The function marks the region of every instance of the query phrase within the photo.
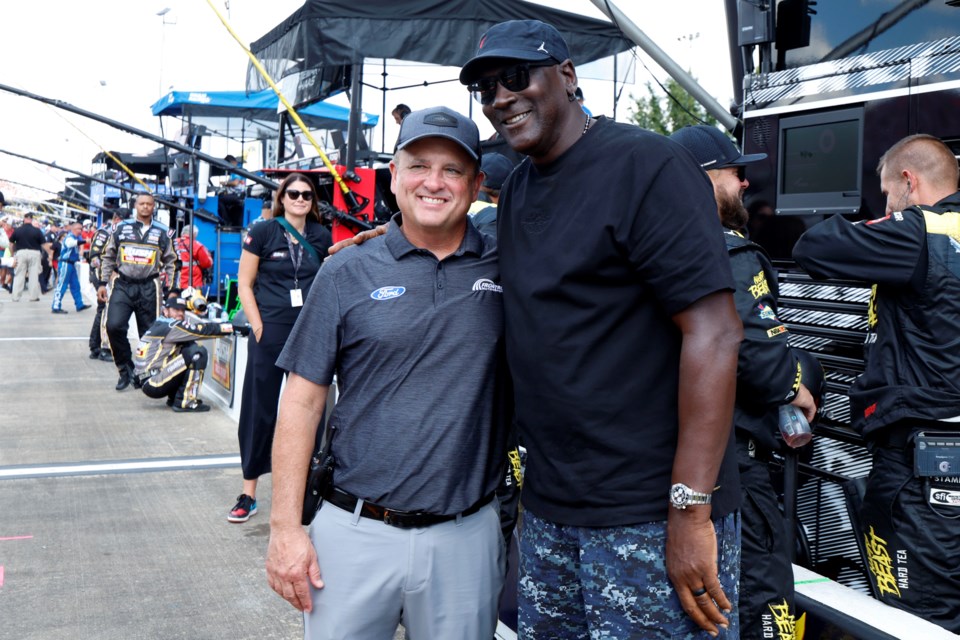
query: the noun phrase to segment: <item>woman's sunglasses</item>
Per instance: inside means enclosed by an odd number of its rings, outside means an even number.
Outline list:
[[[475,99],[483,105],[491,105],[495,99],[498,83],[510,92],[518,92],[527,89],[530,83],[530,72],[531,68],[554,66],[558,63],[553,61],[536,63],[524,62],[505,68],[496,75],[480,78],[468,86],[468,90],[472,93]]]
[[[313,200],[314,194],[312,191],[300,191],[291,189],[287,189],[284,194],[292,200],[296,200],[301,197],[302,197],[304,201],[309,202]]]

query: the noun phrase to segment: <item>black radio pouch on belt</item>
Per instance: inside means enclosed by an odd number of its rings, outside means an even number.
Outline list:
[[[330,447],[333,436],[334,428],[326,430],[323,445],[312,455],[307,475],[301,523],[306,526],[310,525],[322,503],[323,497],[333,486],[333,475],[335,460]]]
[[[929,477],[960,476],[960,432],[944,432],[935,431],[917,433],[914,445],[914,474],[918,477]]]

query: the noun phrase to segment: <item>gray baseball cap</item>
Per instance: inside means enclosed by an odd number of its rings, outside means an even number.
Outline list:
[[[482,155],[478,127],[472,120],[448,108],[440,106],[412,112],[403,119],[396,146],[396,151],[401,150],[411,143],[428,137],[439,137],[448,139],[457,143],[474,159],[479,161]]]

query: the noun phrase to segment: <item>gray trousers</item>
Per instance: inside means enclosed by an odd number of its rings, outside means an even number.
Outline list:
[[[311,527],[310,535],[317,552],[324,589],[312,590],[313,612],[304,615],[306,640],[392,640],[401,621],[410,640],[491,640],[497,624],[498,602],[504,579],[506,553],[500,529],[497,502],[493,501],[473,515],[419,529],[402,529],[359,516],[360,502],[354,514],[324,502]]]
[[[40,299],[40,287],[39,280],[42,266],[40,251],[34,250],[21,249],[15,253],[16,263],[12,293],[13,301],[19,301],[22,295],[26,279],[28,299],[32,301]]]

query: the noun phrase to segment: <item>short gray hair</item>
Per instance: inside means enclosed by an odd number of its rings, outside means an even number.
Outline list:
[[[195,238],[198,232],[197,228],[193,225],[185,225],[181,230],[180,237],[188,237]]]

